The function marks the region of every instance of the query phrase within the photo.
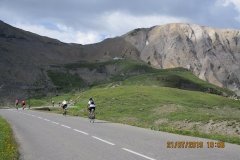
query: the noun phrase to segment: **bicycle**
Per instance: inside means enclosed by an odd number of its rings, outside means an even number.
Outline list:
[[[66,116],[67,112],[67,108],[63,108],[64,112],[63,110],[63,115]]]
[[[15,104],[15,107],[18,111],[18,104]]]
[[[63,115],[66,116],[67,112],[67,104],[66,104],[62,106],[63,111]]]
[[[94,109],[92,109],[89,111],[89,115],[88,115],[90,122],[91,124],[91,122],[94,123],[95,117],[95,113]]]
[[[26,106],[25,104],[23,105],[22,106],[22,110],[24,110]]]

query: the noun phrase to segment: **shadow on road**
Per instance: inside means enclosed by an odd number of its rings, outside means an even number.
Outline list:
[[[94,121],[94,123],[113,123],[111,122],[99,121]]]

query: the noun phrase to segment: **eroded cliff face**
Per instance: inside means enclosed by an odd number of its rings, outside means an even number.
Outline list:
[[[195,75],[202,79],[219,86],[228,88],[239,93],[240,85],[240,30],[222,29],[217,29],[191,24],[177,24],[170,24],[161,26],[157,26],[147,29],[137,29],[122,36],[140,51],[140,58],[147,63],[157,68],[167,68],[182,67],[190,69]]]

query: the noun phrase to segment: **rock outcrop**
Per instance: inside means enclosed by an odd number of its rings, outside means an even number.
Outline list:
[[[219,86],[228,88],[239,93],[240,83],[240,30],[224,29],[216,29],[208,27],[205,27],[193,24],[183,24],[179,23],[177,24],[172,24],[157,26],[147,29],[136,29],[124,35],[125,40],[129,42],[137,48],[140,53],[140,58],[147,63],[157,68],[166,68],[183,67],[189,69],[198,77],[211,83]]]

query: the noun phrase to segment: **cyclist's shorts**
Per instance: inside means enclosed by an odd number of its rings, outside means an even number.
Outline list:
[[[95,111],[95,107],[89,107],[90,108],[88,108],[90,112],[92,109]]]

